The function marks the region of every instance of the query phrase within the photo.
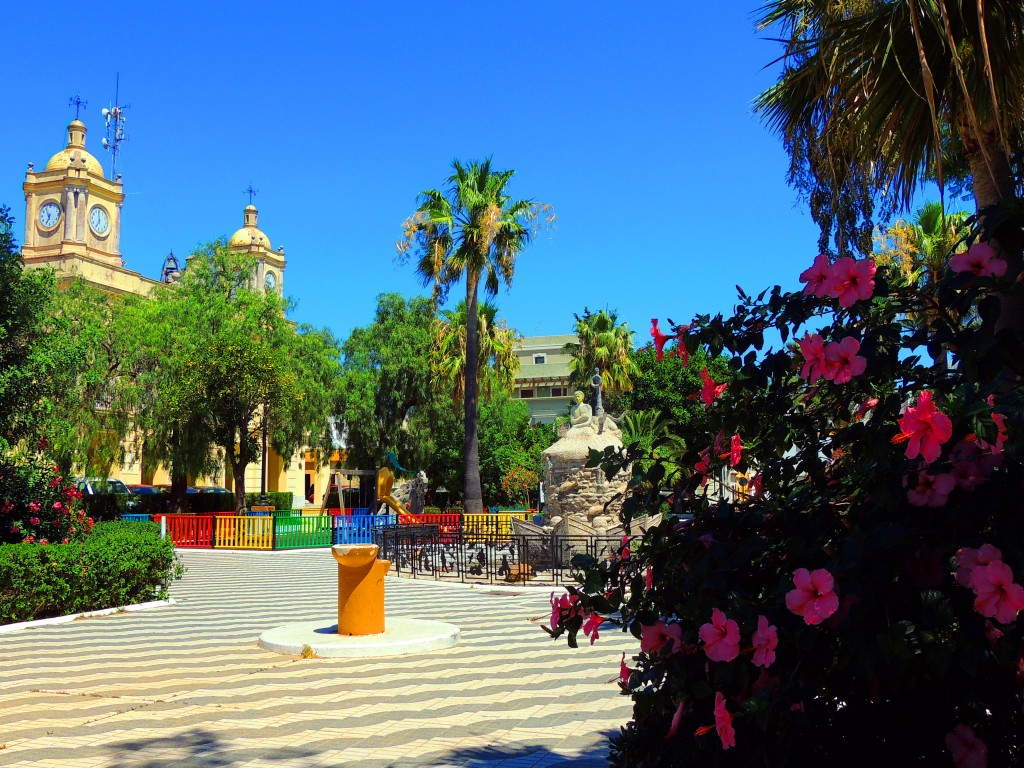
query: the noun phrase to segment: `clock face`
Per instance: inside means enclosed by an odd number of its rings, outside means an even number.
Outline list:
[[[94,206],[90,211],[89,218],[91,228],[99,235],[105,235],[109,228],[109,220],[108,215],[102,207],[98,206]]]
[[[52,201],[48,201],[42,205],[39,211],[39,222],[43,227],[48,229],[57,225],[62,215],[62,211],[58,203]]]
[[[276,275],[272,272],[268,271],[265,276],[265,286],[268,291],[275,291],[277,282]]]

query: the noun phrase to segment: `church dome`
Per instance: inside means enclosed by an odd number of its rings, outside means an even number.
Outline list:
[[[98,160],[85,150],[85,139],[86,129],[84,124],[78,120],[73,120],[68,127],[68,142],[67,147],[54,155],[48,162],[45,171],[56,171],[70,169],[86,170],[90,175],[104,178],[102,167]]]
[[[255,206],[249,204],[244,211],[244,226],[236,231],[229,240],[229,246],[244,247],[256,246],[271,250],[271,245],[268,237],[257,226],[257,220],[258,212]]]

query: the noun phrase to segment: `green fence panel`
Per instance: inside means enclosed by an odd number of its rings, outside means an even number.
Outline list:
[[[327,515],[313,516],[303,516],[298,514],[286,515],[278,515],[274,514],[274,549],[286,549],[320,547],[327,547],[332,545],[332,536],[331,517]]]

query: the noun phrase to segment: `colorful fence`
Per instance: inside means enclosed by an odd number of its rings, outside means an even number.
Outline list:
[[[374,530],[387,526],[393,526],[397,524],[396,515],[392,514],[379,515],[359,514],[332,518],[334,522],[334,544],[355,544],[374,543]]]
[[[271,516],[219,516],[215,517],[214,548],[245,549],[255,549],[266,550],[273,549],[275,518]]]
[[[525,510],[520,511],[503,511],[495,513],[467,514],[462,514],[462,534],[468,540],[477,540],[483,538],[494,538],[512,536],[513,532],[511,521],[513,518],[523,520],[531,521],[536,513]]]
[[[445,543],[469,543],[505,539],[513,537],[512,518],[531,520],[536,512],[526,510],[476,514],[466,514],[456,511],[415,515],[369,514],[369,510],[356,509],[352,515],[304,514],[302,510],[250,511],[240,515],[230,512],[203,515],[183,514],[161,514],[152,516],[155,523],[166,521],[167,536],[178,546],[185,548],[216,548],[262,550],[325,547],[335,544],[374,543],[376,530],[386,527],[404,527],[413,530],[426,530]],[[149,519],[148,515],[126,514],[121,516],[126,521],[143,522]]]
[[[274,516],[273,537],[273,549],[288,549],[330,546],[333,542],[332,522],[334,518],[326,515],[312,516],[305,516],[297,513],[290,515]]]
[[[125,513],[120,516],[122,521],[133,522],[149,522],[151,518],[151,514],[135,513]]]
[[[167,536],[173,541],[176,546],[184,548],[211,548],[213,545],[214,515],[168,514],[166,515],[155,515],[153,521],[159,523],[166,519]]]

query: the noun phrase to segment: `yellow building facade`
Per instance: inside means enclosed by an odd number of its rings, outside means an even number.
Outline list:
[[[86,126],[77,119],[68,124],[66,147],[52,156],[41,172],[30,163],[23,186],[25,197],[25,227],[22,256],[26,267],[55,269],[60,285],[77,278],[108,292],[147,295],[158,282],[128,269],[120,250],[124,194],[121,174],[112,180],[105,177],[101,164],[86,148]],[[257,265],[252,285],[283,295],[286,261],[283,247],[273,250],[269,237],[258,227],[258,211],[251,203],[243,211],[242,226],[230,238],[229,247],[254,257]],[[325,488],[329,473],[310,451],[300,450],[287,461],[270,449],[267,458],[267,490],[293,493],[293,507],[302,507],[310,487]],[[144,447],[140,455],[126,448],[125,463],[113,469],[110,475],[127,483],[170,484],[169,474],[164,467],[147,462]],[[223,468],[212,478],[189,478],[195,484],[231,487],[232,477]],[[246,470],[246,491],[260,491],[262,464],[250,464]]]

